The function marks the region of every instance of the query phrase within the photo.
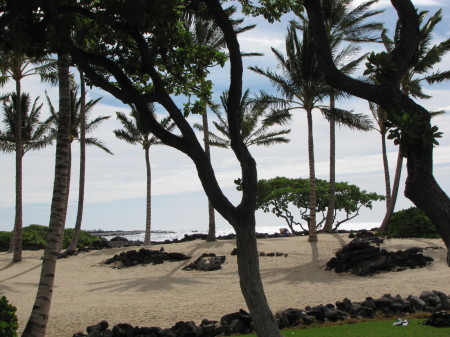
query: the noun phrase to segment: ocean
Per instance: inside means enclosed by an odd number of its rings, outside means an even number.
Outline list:
[[[200,230],[192,229],[183,229],[181,230],[158,230],[152,231],[152,241],[158,242],[162,242],[166,240],[182,239],[185,235],[202,234],[207,234],[209,230],[205,229]],[[381,222],[357,222],[353,223],[344,223],[338,228],[341,230],[354,230],[371,229],[379,226]],[[256,231],[259,233],[265,233],[270,234],[279,233],[280,228],[284,226],[256,226]],[[144,230],[140,233],[131,235],[119,235],[133,241],[144,241]],[[230,234],[235,233],[231,227],[225,228],[216,228],[216,236],[224,236]],[[115,235],[101,236],[108,240],[112,239]]]

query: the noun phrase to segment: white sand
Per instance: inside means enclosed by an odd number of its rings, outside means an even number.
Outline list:
[[[192,320],[199,324],[202,319],[218,320],[223,315],[247,308],[239,287],[236,258],[230,254],[235,245],[234,240],[208,242],[198,240],[179,244],[157,245],[150,248],[159,249],[162,245],[167,252],[180,252],[196,258],[203,253],[213,252],[219,255],[226,255],[226,262],[221,270],[210,272],[186,271],[181,270],[189,261],[116,269],[101,263],[118,252],[135,248],[111,249],[86,253],[58,261],[55,286],[47,332],[47,337],[71,337],[74,332],[85,331],[85,327],[106,319],[112,326],[119,323],[129,323],[134,326],[156,326],[167,328],[181,320]],[[347,297],[354,301],[364,300],[366,296],[379,297],[387,293],[404,296],[418,295],[425,290],[438,290],[450,294],[450,271],[445,262],[445,248],[441,239],[396,239],[386,240],[385,247],[389,250],[434,246],[444,247],[438,250],[427,250],[423,253],[435,259],[430,267],[391,273],[384,273],[370,277],[360,277],[349,274],[338,274],[325,270],[325,264],[341,246],[350,241],[346,235],[329,235],[321,234],[316,245],[308,243],[305,237],[266,239],[257,240],[259,251],[288,253],[288,257],[260,257],[260,265],[266,293],[273,312],[291,307],[300,308],[310,305],[334,303]],[[24,251],[22,263],[10,264],[12,254],[0,253],[0,295],[5,295],[10,302],[17,307],[20,334],[25,326],[35,299],[41,266],[42,251]]]

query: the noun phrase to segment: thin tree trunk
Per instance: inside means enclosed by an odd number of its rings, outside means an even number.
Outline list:
[[[215,213],[214,208],[208,197],[208,221],[209,225],[208,230],[207,241],[215,241],[216,239]],[[208,160],[211,160],[210,148],[209,139],[209,128],[207,116],[207,112],[206,109],[204,113],[202,116],[203,130],[204,138],[204,144],[205,152],[208,158]]]
[[[67,181],[66,200],[66,204],[64,208],[64,213],[63,218],[66,219],[67,215],[69,199],[70,188],[71,178],[71,170],[72,156],[71,152],[72,138],[69,130],[69,136],[68,165],[68,170],[67,175],[68,173]],[[63,244],[65,231],[65,227],[66,221],[64,221],[64,222],[61,229],[61,233],[60,246],[59,250],[63,249]]]
[[[86,162],[86,146],[85,142],[86,128],[86,115],[85,111],[86,107],[86,92],[84,80],[84,75],[82,71],[80,71],[80,140],[80,164],[79,185],[79,189],[78,204],[76,221],[74,229],[70,243],[67,249],[69,251],[75,251],[78,243],[81,229],[83,213],[84,203],[85,180]]]
[[[389,222],[392,215],[395,209],[395,206],[398,193],[399,185],[401,174],[403,161],[403,157],[399,148],[396,168],[392,190],[392,194],[389,205],[382,223],[379,229],[381,232],[385,232],[388,228]]]
[[[309,108],[307,111],[308,131],[308,143],[309,165],[309,175],[310,197],[309,208],[310,212],[308,225],[309,231],[308,242],[314,242],[318,240],[317,234],[316,219],[316,206],[317,202],[316,197],[315,171],[314,145],[313,140],[313,129],[312,112]]]
[[[283,336],[279,330],[274,316],[270,309],[264,292],[263,285],[259,270],[259,261],[255,229],[254,210],[248,212],[248,217],[244,224],[238,224],[235,228],[237,236],[236,245],[237,243],[237,256],[238,270],[240,281],[240,286],[246,302],[252,316],[254,326],[258,337],[279,337]]]
[[[16,167],[16,182],[15,218],[14,235],[11,237],[14,239],[13,262],[22,262],[22,229],[23,225],[22,221],[23,217],[22,212],[22,162],[23,156],[22,133],[22,121],[21,90],[21,85],[20,80],[16,80],[16,114],[15,135]]]
[[[69,70],[70,60],[68,55],[58,55],[59,97],[59,107],[60,117],[58,120],[58,128],[55,161],[55,169],[54,184],[50,218],[49,231],[41,269],[40,279],[35,302],[33,306],[31,314],[21,337],[44,337],[46,332],[52,297],[58,251],[60,246],[61,230],[65,221],[64,217],[65,213],[67,189],[69,147],[70,111]]]
[[[335,151],[336,145],[335,138],[335,119],[333,110],[335,107],[335,99],[334,95],[330,95],[330,107],[333,113],[332,114],[329,122],[330,124],[330,169],[328,197],[328,205],[326,219],[325,224],[323,228],[323,232],[331,233],[334,220],[335,204],[336,199],[335,194],[336,187],[335,180]]]
[[[387,209],[388,209],[391,198],[391,191],[389,167],[387,155],[386,144],[386,136],[385,132],[381,132],[382,142],[382,153],[384,170],[385,180],[386,200],[386,205]]]
[[[145,147],[145,154],[147,182],[147,187],[146,208],[146,227],[145,232],[144,245],[151,245],[151,169],[149,155],[149,147]]]

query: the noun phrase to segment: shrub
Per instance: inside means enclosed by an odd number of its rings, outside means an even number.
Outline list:
[[[17,309],[13,305],[9,304],[5,296],[0,297],[0,336],[5,337],[17,337],[16,331],[18,328],[18,322],[17,317],[15,313]]]
[[[11,232],[0,232],[0,251],[7,251],[9,248],[11,238],[12,234]]]
[[[23,235],[23,244],[22,246],[24,250],[31,250],[44,249],[46,245],[47,235],[48,231],[48,227],[39,225],[29,225],[31,226],[24,227],[22,231]],[[95,237],[91,235],[85,231],[81,231],[79,241],[77,247],[80,248],[82,247],[91,246],[94,241],[104,240],[104,239]],[[10,242],[12,233],[10,232],[0,232],[0,251],[7,251],[9,247]],[[67,248],[72,236],[74,229],[65,229],[65,232],[63,244],[63,249]]]
[[[412,206],[411,208],[395,212],[391,217],[386,234],[391,237],[400,238],[418,237],[427,238],[438,238],[439,235],[430,220],[421,209]]]
[[[77,246],[77,248],[87,247],[88,246],[92,246],[93,241],[99,241],[104,240],[106,239],[96,237],[92,235],[85,231],[80,231],[80,234]],[[63,244],[63,248],[67,248],[73,235],[74,229],[65,229],[65,232]]]

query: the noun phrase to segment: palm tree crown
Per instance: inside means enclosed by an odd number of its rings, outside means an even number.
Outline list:
[[[291,141],[283,136],[290,133],[290,129],[284,129],[276,131],[269,131],[270,127],[283,124],[284,120],[290,116],[288,112],[284,110],[284,115],[280,113],[270,115],[267,112],[267,103],[250,98],[250,91],[247,89],[242,96],[239,108],[239,114],[242,138],[246,146],[257,145],[269,146],[274,144],[290,142]],[[211,146],[226,148],[230,147],[230,132],[226,118],[219,109],[213,109],[218,120],[213,122],[213,124],[222,137],[217,135],[213,132],[209,132],[209,141]],[[221,96],[221,101],[226,115],[227,111],[228,92],[224,92]],[[203,131],[203,126],[195,123],[194,127]]]
[[[121,112],[117,112],[117,118],[123,126],[123,129],[113,131],[116,137],[127,142],[131,144],[138,144],[142,145],[143,149],[149,149],[153,145],[163,144],[156,136],[152,134],[149,127],[140,117],[139,113],[133,108],[130,115],[133,119],[129,119],[125,114]],[[169,131],[175,129],[175,125],[168,116],[161,121],[161,125]],[[153,104],[149,104],[150,111],[154,114],[155,112],[155,108]]]
[[[27,152],[31,150],[38,150],[52,143],[53,137],[49,134],[50,126],[50,121],[48,120],[41,123],[40,118],[42,104],[38,104],[39,96],[32,103],[29,93],[22,93],[21,98],[21,104],[22,142],[22,156]],[[16,103],[17,97],[15,93],[12,93],[9,98],[2,102],[2,108],[4,115],[3,121],[6,126],[6,131],[0,131],[0,150],[6,152],[12,152],[16,151],[16,109],[17,105]]]
[[[70,92],[70,105],[71,119],[70,140],[71,144],[75,140],[79,140],[80,136],[80,127],[81,119],[80,121],[81,98],[78,98],[78,87],[72,84]],[[86,134],[93,132],[102,122],[110,118],[110,116],[98,116],[86,123]],[[85,139],[86,145],[91,145],[101,149],[111,155],[113,153],[106,147],[102,141],[94,137],[86,137]],[[50,119],[55,125],[59,114],[54,107],[48,95],[46,95],[51,116]],[[85,104],[85,113],[87,117],[94,107],[101,99],[101,97],[96,99],[90,100]],[[55,136],[57,131],[57,130],[53,127],[52,131]]]
[[[151,169],[149,152],[152,145],[163,144],[151,131],[149,125],[142,118],[136,109],[132,105],[131,118],[130,120],[124,113],[117,112],[117,118],[123,126],[123,129],[115,130],[113,131],[116,137],[131,144],[140,144],[145,152],[146,172],[147,176],[146,201],[146,225],[144,241],[144,245],[151,245],[151,179]],[[168,131],[173,130],[176,126],[170,117],[166,117],[159,123]],[[151,114],[155,115],[155,108],[154,104],[149,104],[148,107]]]

